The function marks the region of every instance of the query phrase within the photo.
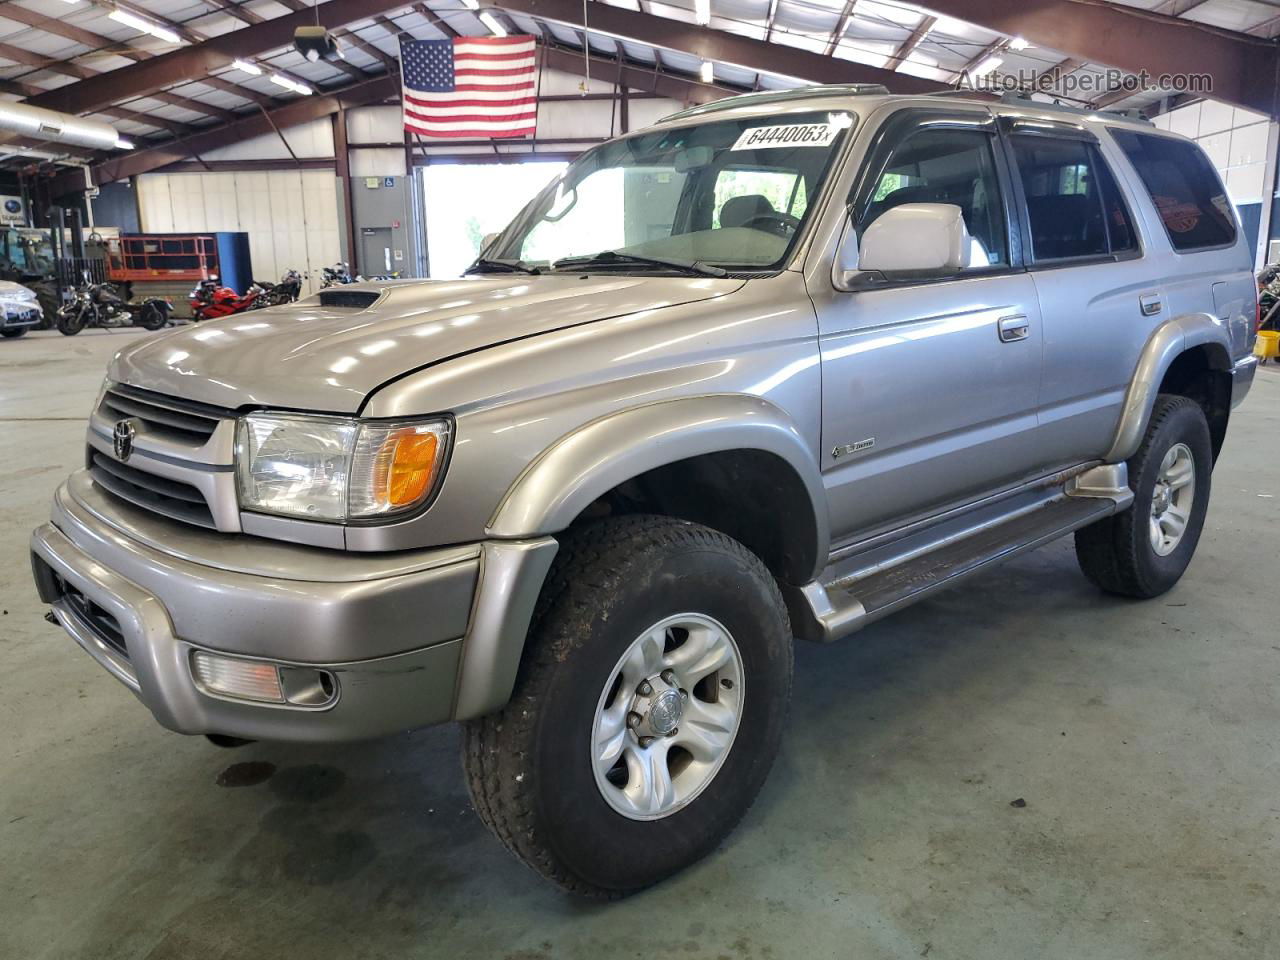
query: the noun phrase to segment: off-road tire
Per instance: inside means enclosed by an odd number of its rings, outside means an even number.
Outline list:
[[[1107,593],[1142,599],[1157,597],[1172,588],[1183,575],[1196,549],[1208,507],[1213,459],[1209,428],[1203,410],[1195,401],[1178,395],[1160,394],[1156,400],[1146,433],[1137,452],[1127,462],[1130,487],[1135,494],[1131,508],[1075,532],[1076,555],[1083,574]],[[1190,447],[1195,469],[1195,491],[1189,520],[1178,546],[1166,556],[1159,556],[1151,545],[1148,529],[1156,483],[1164,455],[1179,442]]]
[[[540,874],[573,894],[600,900],[616,899],[654,884],[712,852],[744,816],[765,781],[781,742],[792,685],[792,636],[785,605],[772,576],[759,558],[733,539],[702,526],[661,517],[633,516],[603,520],[566,533],[536,608],[512,698],[503,710],[464,725],[463,764],[474,807],[485,824],[512,853]],[[728,628],[739,648],[743,670],[744,697],[740,727],[719,771],[694,800],[660,820],[632,820],[611,808],[597,786],[590,758],[592,725],[599,697],[622,652],[645,630],[666,616],[692,612],[713,618]]]

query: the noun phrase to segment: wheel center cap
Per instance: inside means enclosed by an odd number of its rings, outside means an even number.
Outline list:
[[[1168,508],[1170,504],[1170,494],[1168,488],[1163,485],[1159,485],[1156,490],[1153,499],[1153,508],[1157,515],[1163,514]]]
[[[678,727],[683,711],[683,700],[677,689],[667,689],[653,699],[647,713],[648,726],[657,736],[665,736]]]

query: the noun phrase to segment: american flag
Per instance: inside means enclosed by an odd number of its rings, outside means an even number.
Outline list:
[[[401,43],[403,115],[405,130],[428,137],[455,138],[508,138],[534,134],[537,115],[535,39],[531,35],[481,38],[461,37],[442,40],[415,40]]]

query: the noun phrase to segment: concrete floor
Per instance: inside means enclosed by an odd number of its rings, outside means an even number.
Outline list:
[[[1139,958],[1280,957],[1280,592],[1274,519],[1280,502],[1280,372],[1267,368],[1233,423],[1199,553],[1183,583],[1167,597],[1141,604],[1101,597],[1078,575],[1069,543],[1058,543],[830,648],[799,647],[791,729],[770,782],[745,822],[718,853],[663,886],[615,906],[589,906],[567,899],[507,856],[469,811],[451,727],[341,748],[256,744],[233,752],[163,731],[127,692],[42,618],[27,571],[27,532],[46,517],[50,491],[81,459],[83,422],[109,354],[136,334],[94,331],[70,340],[44,333],[0,345],[0,726],[0,956],[7,958],[491,958],[670,958],[760,960],[791,958]]]

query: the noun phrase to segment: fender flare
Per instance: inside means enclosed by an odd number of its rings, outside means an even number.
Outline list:
[[[1202,346],[1209,347],[1211,369],[1229,372],[1232,368],[1231,342],[1227,331],[1220,321],[1205,312],[1170,318],[1157,327],[1145,345],[1127,391],[1118,426],[1110,448],[1104,457],[1105,462],[1115,463],[1130,459],[1140,445],[1156,399],[1160,384],[1175,359],[1187,350]]]
[[[816,564],[820,567],[827,559],[830,533],[826,497],[816,458],[792,420],[779,408],[758,396],[721,394],[666,400],[614,412],[586,424],[557,440],[527,466],[505,495],[488,522],[486,533],[495,539],[520,539],[562,532],[592,502],[617,485],[655,468],[700,455],[735,450],[753,450],[774,454],[794,470],[807,491],[817,531]]]

